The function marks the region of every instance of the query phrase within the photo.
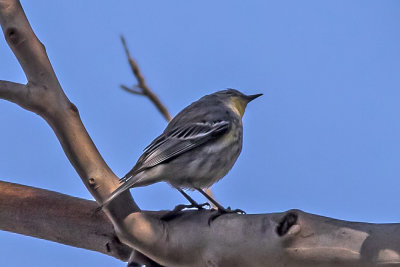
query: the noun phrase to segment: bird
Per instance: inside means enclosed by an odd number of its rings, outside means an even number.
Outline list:
[[[194,207],[201,209],[205,204],[199,204],[190,197],[184,190],[197,190],[216,206],[221,214],[231,212],[244,212],[240,210],[226,209],[204,191],[225,176],[234,165],[242,150],[243,136],[242,118],[248,103],[262,95],[263,94],[246,95],[235,89],[226,89],[202,97],[185,108],[171,120],[161,135],[156,138],[147,146],[135,165],[126,175],[121,178],[119,187],[102,203],[101,207],[107,206],[110,202],[126,190],[165,181],[178,190],[192,205],[179,205],[186,207]]]

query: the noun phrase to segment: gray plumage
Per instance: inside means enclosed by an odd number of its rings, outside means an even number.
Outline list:
[[[144,186],[165,180],[174,187],[188,189],[208,188],[227,174],[237,160],[242,148],[242,136],[243,131],[241,118],[247,103],[260,95],[247,96],[234,89],[228,89],[204,96],[178,113],[168,125],[162,134],[152,141],[150,145],[145,148],[144,152],[135,165],[124,177],[120,179],[121,184],[102,205],[106,205],[121,193],[132,187]]]

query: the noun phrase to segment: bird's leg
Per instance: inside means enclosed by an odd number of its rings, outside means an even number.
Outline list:
[[[218,210],[224,211],[227,210],[214,199],[205,192],[200,188],[194,188],[198,191],[204,196],[212,203],[218,208]]]
[[[209,223],[214,220],[221,215],[224,214],[230,213],[245,214],[245,213],[243,210],[239,209],[231,210],[231,207],[225,208],[214,199],[205,192],[200,188],[194,188],[198,191],[204,196],[218,208],[218,213],[214,215],[209,219]]]
[[[175,188],[191,203],[188,205],[183,205],[185,204],[177,205],[172,211],[168,212],[161,217],[162,220],[167,221],[177,217],[182,210],[190,208],[196,208],[199,210],[203,209],[204,206],[210,206],[210,204],[208,203],[199,204],[194,200],[186,193],[180,188],[176,187]]]
[[[210,204],[208,203],[199,204],[194,200],[185,192],[180,188],[176,187],[177,190],[191,203],[191,205],[187,205],[186,208],[196,208],[200,210],[203,209],[204,206],[210,206]]]

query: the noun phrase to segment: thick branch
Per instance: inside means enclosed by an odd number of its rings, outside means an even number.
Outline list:
[[[127,261],[131,252],[131,248],[121,243],[117,237],[112,225],[103,212],[94,212],[98,206],[94,201],[85,200],[46,190],[4,182],[0,182],[0,229],[12,232],[44,239],[68,245],[95,251],[115,257],[122,260]]]
[[[69,160],[94,198],[99,202],[103,202],[118,185],[118,179],[102,158],[82,123],[77,109],[66,96],[60,85],[47,56],[45,48],[35,35],[18,0],[0,0],[0,22],[5,38],[24,71],[28,81],[25,86],[18,84],[4,81],[0,81],[0,97],[11,101],[30,111],[37,113],[47,121],[57,136]],[[109,206],[105,211],[111,221],[115,219],[121,220],[128,214],[139,209],[133,201],[130,194],[126,192]]]
[[[186,211],[178,218],[159,226],[165,231],[158,236],[159,241],[155,243],[144,243],[131,237],[138,236],[137,232],[155,225],[147,225],[142,222],[161,214],[155,213],[134,213],[128,216],[124,225],[143,226],[123,229],[128,236],[125,242],[134,246],[140,251],[162,265],[169,266],[255,266],[296,267],[322,266],[327,267],[355,267],[396,266],[400,265],[400,224],[375,224],[348,222],[306,213],[298,210],[292,210],[284,213],[249,215],[240,215],[234,214],[222,216],[208,224],[212,212],[206,210],[202,211]]]
[[[0,97],[10,100],[24,108],[32,111],[43,117],[53,129],[70,161],[91,193],[100,203],[118,186],[118,179],[104,161],[91,139],[81,121],[77,109],[69,100],[64,93],[48,59],[45,49],[33,32],[21,7],[19,1],[11,0],[1,0],[0,5],[0,21],[6,40],[16,56],[26,75],[28,82],[25,86],[9,82],[0,82]],[[125,204],[124,210],[128,210],[126,206],[132,205],[133,201],[130,198],[128,193],[126,196],[121,198]],[[138,210],[138,206],[133,205],[131,210]],[[122,209],[113,209],[119,214]],[[124,211],[119,216],[127,215]]]
[[[212,212],[208,211],[199,212],[195,211],[182,212],[178,217],[168,223],[152,224],[147,223],[156,220],[166,212],[147,212],[133,213],[127,218],[125,224],[134,226],[123,230],[122,237],[128,235],[126,242],[134,242],[133,246],[163,265],[172,266],[257,266],[289,267],[294,266],[322,266],[326,267],[347,266],[351,267],[396,266],[400,264],[400,224],[373,224],[348,222],[310,214],[297,210],[281,213],[253,215],[226,215],[215,219],[209,226],[208,221]],[[103,213],[94,213],[96,202],[71,197],[66,195],[40,189],[8,183],[0,182],[0,228],[6,230],[100,252],[124,260],[129,256],[129,247],[119,243],[111,225]],[[160,230],[153,231],[157,238],[150,242],[131,238],[158,226]]]
[[[0,3],[1,14],[0,21],[4,34],[6,40],[13,51],[23,69],[28,81],[36,84],[44,82],[54,84],[59,84],[48,58],[43,45],[37,38],[33,32],[21,6],[19,1],[10,1],[2,0]]]

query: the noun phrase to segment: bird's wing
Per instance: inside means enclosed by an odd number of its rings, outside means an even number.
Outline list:
[[[217,121],[212,123],[206,122],[201,122],[193,123],[171,129],[167,132],[165,132],[154,140],[145,150],[143,154],[139,159],[135,166],[128,174],[121,178],[121,182],[124,182],[139,172],[157,165],[172,159],[206,142],[219,137],[229,130],[231,124],[227,121]]]

